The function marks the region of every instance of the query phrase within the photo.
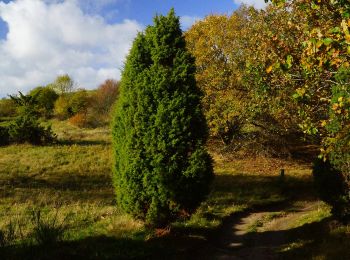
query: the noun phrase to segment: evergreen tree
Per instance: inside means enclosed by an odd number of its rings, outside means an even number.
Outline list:
[[[147,28],[144,33],[138,33],[129,54],[122,74],[120,98],[116,108],[113,126],[113,136],[115,156],[114,182],[118,204],[127,212],[138,218],[144,219],[147,223],[160,226],[179,216],[181,212],[190,212],[194,210],[209,192],[209,187],[213,177],[212,160],[205,148],[205,143],[207,135],[207,126],[200,106],[201,92],[196,86],[194,58],[187,51],[178,18],[172,8],[167,16],[155,16],[154,25]]]

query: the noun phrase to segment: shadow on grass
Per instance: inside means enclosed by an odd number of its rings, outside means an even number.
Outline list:
[[[103,236],[98,236],[96,237],[88,237],[82,240],[76,241],[69,241],[61,242],[48,246],[27,245],[9,248],[0,249],[0,255],[4,257],[0,259],[57,259],[124,259],[129,259],[148,258],[160,249],[142,240],[123,238],[118,238]],[[167,252],[158,252],[162,254]]]
[[[237,253],[237,248],[230,249],[229,244],[238,239],[242,248],[271,248],[280,247],[285,244],[296,242],[300,240],[311,241],[281,253],[283,257],[297,256],[306,252],[308,247],[313,245],[328,234],[324,226],[329,220],[325,219],[321,222],[311,223],[295,229],[248,234],[237,237],[232,236],[232,230],[227,230],[231,235],[225,234],[224,228],[232,227],[246,216],[252,212],[262,210],[272,211],[288,209],[293,201],[301,197],[305,200],[316,200],[310,179],[304,179],[289,177],[282,179],[278,176],[237,175],[221,174],[215,178],[212,192],[199,209],[198,219],[189,225],[184,222],[174,226],[168,235],[146,240],[146,236],[141,236],[137,239],[108,237],[104,236],[90,237],[77,241],[59,243],[53,248],[44,248],[35,246],[11,249],[6,252],[10,259],[145,259],[213,259],[217,257],[226,256],[234,257]],[[42,180],[30,179],[13,184],[12,188],[25,188],[69,190],[73,193],[86,189],[95,190],[110,190],[113,198],[113,191],[109,177],[105,176],[84,176],[73,177],[69,176],[57,178],[57,182]],[[220,224],[210,226],[206,224],[215,221]],[[231,212],[226,210],[231,207],[239,207]]]
[[[218,247],[223,247],[228,250],[229,254],[241,257],[244,259],[311,259],[314,255],[317,247],[328,239],[332,239],[329,229],[329,223],[332,218],[326,218],[321,221],[303,225],[294,229],[248,233],[241,235],[234,235],[235,230],[231,230],[231,236],[225,236],[221,238],[221,241],[217,241]],[[334,259],[344,259],[339,257],[345,254],[349,255],[349,254],[344,246],[342,252],[338,252],[339,254],[337,258],[331,258]],[[319,253],[323,256],[327,256],[327,248],[323,248],[325,249]],[[241,218],[237,218],[237,222],[239,223]],[[245,217],[243,213],[240,217]],[[330,259],[326,257],[325,259]]]
[[[59,174],[55,175],[54,173],[51,175],[56,176],[49,179],[43,179],[37,178],[33,176],[19,176],[11,179],[6,182],[11,188],[18,188],[41,189],[69,190],[74,191],[80,191],[84,189],[91,189],[89,190],[99,189],[103,188],[108,189],[112,188],[112,181],[110,176],[101,174],[97,175],[89,175],[67,174]]]
[[[74,145],[83,146],[100,145],[109,145],[112,143],[107,141],[101,140],[70,140],[62,139],[64,140],[60,140],[56,143],[59,145]]]
[[[22,200],[28,198],[32,199],[35,198],[36,194],[40,193],[40,196],[52,196],[49,194],[61,194],[60,198],[66,201],[96,202],[101,201],[107,202],[109,204],[114,201],[114,194],[111,176],[104,174],[89,175],[77,174],[59,174],[55,175],[53,172],[49,179],[44,179],[34,176],[18,176],[5,180],[0,180],[0,198],[10,198],[16,200],[16,197]]]
[[[331,233],[330,224],[333,218],[329,217],[316,222],[305,224],[299,227],[286,230],[282,230],[259,232],[253,232],[240,235],[233,235],[236,230],[231,230],[231,236],[222,236],[220,240],[212,241],[218,248],[225,248],[224,256],[233,256],[245,259],[312,259],[316,257],[323,259],[350,259],[350,253],[348,249],[350,245],[350,241],[343,235]],[[248,213],[244,213],[236,216],[236,221],[238,225],[240,220],[248,215]],[[216,255],[223,255],[222,252]]]
[[[0,259],[26,259],[30,260],[45,259],[118,259],[197,259],[197,253],[206,248],[207,253],[211,250],[206,241],[200,238],[192,237],[185,237],[168,236],[146,240],[144,234],[139,234],[139,237],[129,238],[120,238],[105,236],[88,237],[84,239],[76,241],[69,241],[59,242],[53,245],[40,246],[36,245],[27,245],[0,249]]]

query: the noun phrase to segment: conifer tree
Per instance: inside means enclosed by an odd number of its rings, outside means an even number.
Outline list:
[[[133,216],[144,220],[150,224],[158,226],[164,225],[184,212],[191,213],[207,195],[213,178],[212,160],[205,148],[205,143],[207,136],[207,128],[200,104],[201,94],[200,90],[196,87],[194,58],[187,51],[179,20],[172,8],[167,16],[155,16],[153,25],[147,27],[144,33],[139,33],[135,39],[126,61],[122,75],[120,98],[116,107],[113,126],[113,138],[115,157],[114,173],[113,178],[118,205]]]

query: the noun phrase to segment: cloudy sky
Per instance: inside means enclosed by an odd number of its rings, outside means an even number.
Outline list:
[[[238,7],[240,3],[252,4],[259,8],[264,6],[264,0],[222,0],[218,1],[210,0],[12,0],[0,0],[0,97],[15,93],[20,90],[25,92],[39,85],[45,85],[53,81],[57,75],[68,73],[75,81],[78,87],[89,89],[95,88],[107,78],[119,79],[123,62],[133,39],[138,31],[142,31],[144,27],[152,22],[152,17],[156,14],[166,14],[172,6],[181,18],[181,23],[184,31],[196,21],[212,13],[230,13]]]

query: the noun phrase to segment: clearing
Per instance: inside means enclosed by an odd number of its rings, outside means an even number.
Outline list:
[[[138,258],[155,259],[276,259],[350,259],[349,241],[350,228],[332,220],[329,207],[317,199],[313,190],[310,163],[301,160],[243,156],[237,157],[209,147],[215,161],[215,179],[212,192],[190,219],[181,220],[172,224],[168,229],[150,230],[141,223],[120,212],[116,207],[111,178],[112,152],[109,128],[80,129],[63,122],[53,121],[53,128],[60,140],[58,144],[49,146],[13,145],[0,148],[0,229],[6,234],[13,233],[0,248],[1,259],[132,259]],[[281,168],[285,169],[286,176],[282,179],[279,174]],[[50,244],[51,238],[59,240]]]

